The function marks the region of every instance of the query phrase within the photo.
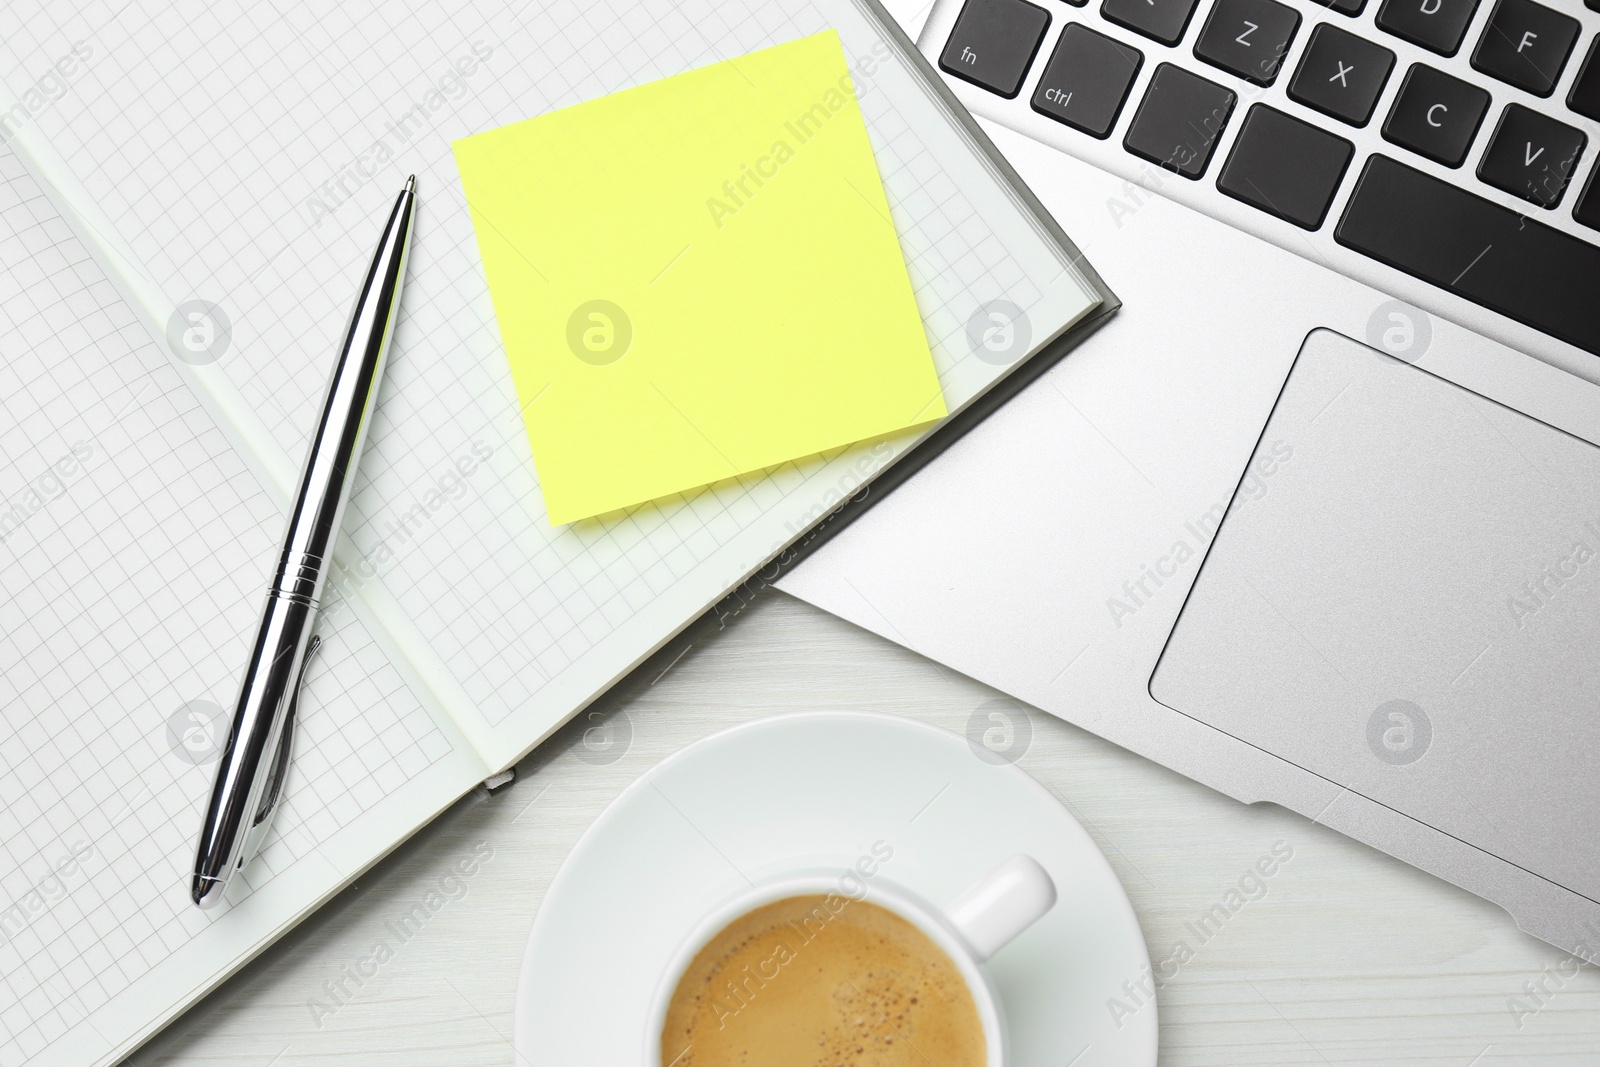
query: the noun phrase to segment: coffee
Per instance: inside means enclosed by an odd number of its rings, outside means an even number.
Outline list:
[[[777,901],[744,914],[715,935],[690,963],[671,997],[661,1038],[661,1063],[670,1067],[894,1067],[984,1067],[986,1036],[967,982],[949,956],[915,925],[883,907],[837,895],[804,895]]]

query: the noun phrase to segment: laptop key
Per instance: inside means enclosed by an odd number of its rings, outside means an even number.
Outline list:
[[[1103,16],[1113,22],[1167,45],[1174,45],[1182,38],[1198,0],[1104,0],[1101,10]]]
[[[1169,169],[1184,177],[1197,180],[1204,172],[1236,102],[1233,92],[1174,65],[1163,63],[1157,67],[1124,139],[1124,146],[1129,152]]]
[[[1353,153],[1352,143],[1265,105],[1256,103],[1248,110],[1232,150],[1219,175],[1217,185],[1222,192],[1310,231],[1321,226]]]
[[[1578,20],[1530,0],[1498,0],[1471,59],[1473,68],[1542,97],[1551,95],[1579,32]]]
[[[1511,104],[1506,107],[1477,171],[1480,180],[1546,208],[1557,206],[1585,145],[1586,137],[1581,131],[1521,105]]]
[[[1195,45],[1194,54],[1205,61],[1258,85],[1267,86],[1272,84],[1300,22],[1300,16],[1295,10],[1273,0],[1218,0],[1205,23]]]
[[[1348,16],[1358,16],[1365,7],[1366,0],[1317,0],[1322,6]]]
[[[1446,56],[1452,56],[1458,51],[1467,27],[1477,6],[1477,0],[1385,0],[1376,17],[1378,28]]]
[[[1023,0],[967,0],[940,57],[939,66],[943,71],[1007,98],[1016,97],[1050,21],[1049,12]]]
[[[1600,300],[1595,300],[1593,279],[1600,276],[1600,248],[1379,154],[1368,160],[1334,234],[1339,243],[1478,304],[1593,353],[1600,354]]]
[[[1596,168],[1592,174],[1574,209],[1573,217],[1583,225],[1600,230],[1600,168]]]
[[[1042,74],[1031,101],[1033,109],[1097,138],[1107,137],[1122,108],[1144,58],[1139,51],[1075,22],[1066,26]]]
[[[1459,167],[1464,160],[1490,102],[1490,95],[1482,89],[1417,62],[1408,71],[1382,130],[1385,139],[1449,167]]]
[[[1600,36],[1596,36],[1585,58],[1567,98],[1568,107],[1581,115],[1600,122]]]
[[[1319,24],[1313,31],[1304,54],[1287,90],[1291,99],[1356,126],[1366,126],[1395,61],[1394,52],[1332,25]]]

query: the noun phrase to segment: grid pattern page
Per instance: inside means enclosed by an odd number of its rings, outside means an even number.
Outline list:
[[[228,924],[229,907],[202,914],[187,899],[194,844],[220,745],[283,520],[191,391],[9,149],[0,146],[0,658],[0,1004],[0,1066],[96,1060],[194,989],[196,976],[222,972],[235,961],[235,944],[266,939],[340,882],[340,871],[316,853],[407,781],[450,759],[453,748],[352,614],[323,627],[324,643],[300,704],[300,732],[287,795],[268,846],[245,875],[263,903]],[[473,781],[464,770],[437,808]]]
[[[199,298],[224,309],[233,333],[222,363],[285,454],[303,454],[329,361],[379,220],[408,172],[416,171],[422,200],[404,306],[348,522],[361,560],[341,578],[344,591],[378,580],[396,597],[464,699],[492,726],[533,719],[537,727],[508,731],[509,760],[888,463],[911,438],[794,464],[602,521],[554,529],[548,523],[450,150],[451,139],[833,26],[842,36],[949,406],[953,411],[1005,372],[973,355],[966,325],[981,304],[1003,298],[1029,313],[1037,339],[1051,335],[1095,304],[994,182],[849,0],[778,4],[721,0],[501,3],[319,5],[240,1],[182,8],[90,2],[59,24],[45,8],[12,7],[21,31],[4,42],[23,81],[61,54],[87,53],[70,81],[31,118],[174,306]]]

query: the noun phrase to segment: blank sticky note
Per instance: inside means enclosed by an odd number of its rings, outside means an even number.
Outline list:
[[[829,31],[465,138],[453,145],[550,520],[559,524],[602,514],[932,421],[947,412],[838,35]]]

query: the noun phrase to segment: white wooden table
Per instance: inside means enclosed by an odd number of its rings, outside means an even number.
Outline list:
[[[1160,992],[1162,1065],[1600,1065],[1600,973],[1566,964],[1565,954],[1518,932],[1504,914],[1485,902],[1282,809],[1241,805],[1035,710],[1032,742],[1018,764],[1057,793],[1104,850],[1137,909],[1154,961],[1167,960],[1179,940],[1193,950]],[[139,1065],[312,1065],[333,1062],[434,1065],[511,1065],[512,1003],[524,940],[546,888],[575,840],[618,792],[664,756],[720,728],[760,716],[803,709],[858,708],[916,717],[958,732],[994,691],[775,591],[766,591],[725,629],[659,657],[594,708],[625,743],[598,757],[582,736],[599,722],[580,718],[522,764],[518,784],[491,799],[468,798],[132,1058]],[[350,967],[370,954],[391,923],[438,887],[446,867],[475,848],[493,856],[373,977],[354,981]],[[1204,944],[1188,929],[1280,841],[1294,850],[1292,858]]]

